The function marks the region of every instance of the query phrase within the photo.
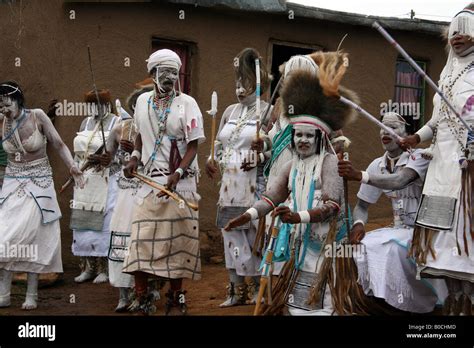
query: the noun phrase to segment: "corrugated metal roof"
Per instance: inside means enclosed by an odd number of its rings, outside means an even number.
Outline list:
[[[410,19],[391,17],[387,17],[373,16],[351,13],[313,7],[309,7],[299,4],[291,3],[287,3],[287,10],[293,10],[295,17],[300,17],[337,22],[346,24],[366,26],[372,26],[373,22],[377,21],[383,26],[388,29],[422,32],[428,34],[440,34],[446,29],[450,22],[442,22],[413,18],[415,19]]]

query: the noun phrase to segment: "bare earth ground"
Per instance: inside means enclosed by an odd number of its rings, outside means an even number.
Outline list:
[[[76,284],[72,279],[79,274],[78,259],[67,253],[64,259],[64,274],[51,286],[39,288],[39,308],[34,311],[21,311],[21,305],[24,300],[25,286],[24,281],[17,281],[12,289],[12,307],[0,309],[0,315],[118,315],[125,316],[133,314],[118,314],[114,312],[118,299],[118,289],[111,287],[108,283],[102,284],[94,284],[90,283]],[[232,315],[252,315],[254,306],[243,306],[227,308],[219,308],[219,304],[224,300],[226,292],[225,288],[228,281],[228,278],[224,263],[212,264],[202,262],[202,279],[198,281],[185,281],[185,287],[188,291],[186,297],[189,315],[215,315],[219,316]],[[161,293],[162,299],[156,303],[157,309],[156,315],[164,315],[164,289]],[[388,225],[389,219],[379,220],[375,221],[368,226],[368,230]]]

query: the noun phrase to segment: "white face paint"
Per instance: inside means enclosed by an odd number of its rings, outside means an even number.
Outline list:
[[[399,146],[396,142],[396,139],[392,138],[387,132],[382,129],[380,131],[380,136],[382,144],[383,147],[385,151],[391,152],[399,148]],[[386,121],[382,123],[390,128],[394,130],[395,133],[401,137],[407,136],[406,135],[405,125],[399,122],[387,121]]]
[[[295,144],[296,150],[299,155],[304,158],[312,155],[316,153],[316,130],[311,127],[302,126],[298,126],[294,128],[294,137],[293,139]]]
[[[256,100],[256,96],[255,93],[250,93],[244,88],[239,79],[236,83],[236,88],[235,92],[239,103],[243,104],[247,106],[254,104]]]
[[[176,82],[179,77],[179,73],[178,69],[170,67],[163,67],[157,66],[154,80],[157,85],[162,93],[167,93],[173,90]]]
[[[19,116],[20,111],[19,109],[18,102],[14,100],[9,97],[0,97],[0,118],[6,117],[10,119],[13,119]]]

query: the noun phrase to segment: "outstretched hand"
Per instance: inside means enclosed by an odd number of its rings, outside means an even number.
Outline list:
[[[224,229],[226,232],[230,231],[230,230],[243,225],[251,221],[251,217],[249,213],[245,213],[235,218],[228,222]]]

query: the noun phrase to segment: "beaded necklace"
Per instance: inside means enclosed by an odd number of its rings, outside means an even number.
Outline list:
[[[446,103],[441,103],[440,107],[440,113],[442,116],[438,120],[434,129],[433,133],[433,138],[432,142],[433,146],[437,140],[437,134],[438,128],[441,122],[446,119],[449,129],[451,133],[457,141],[459,143],[462,153],[466,153],[467,150],[463,143],[462,139],[463,131],[461,131],[461,121],[455,115],[451,115],[451,113]],[[446,93],[448,100],[453,100],[453,87],[458,80],[470,69],[474,66],[474,62],[471,62],[462,70],[458,73],[454,79],[452,78],[452,74],[450,74],[446,77],[447,82],[441,86],[441,90]]]
[[[172,104],[176,95],[174,90],[170,95],[166,95],[166,96],[162,98],[158,98],[155,91],[149,98],[147,102],[148,104],[148,116],[151,127],[155,138],[155,142],[153,151],[145,166],[148,170],[152,165],[156,158],[157,153],[161,146],[164,135],[166,131],[166,125],[169,113],[170,113]],[[153,118],[151,111],[152,107],[154,116]]]
[[[247,110],[247,107],[244,107],[241,113],[236,121],[236,125],[230,137],[221,160],[220,162],[221,172],[223,173],[227,167],[230,159],[233,154],[236,143],[240,138],[240,136],[244,128],[255,113],[256,109],[256,104]]]

